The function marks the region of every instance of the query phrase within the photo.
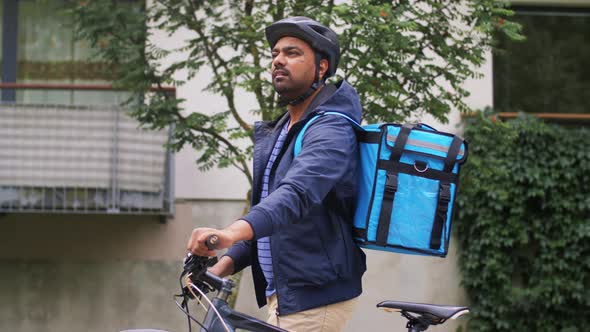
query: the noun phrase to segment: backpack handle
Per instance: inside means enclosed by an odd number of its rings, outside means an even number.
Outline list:
[[[435,132],[439,131],[434,128],[426,124],[422,123],[418,123],[417,122],[416,127],[420,129],[425,129],[430,130]]]

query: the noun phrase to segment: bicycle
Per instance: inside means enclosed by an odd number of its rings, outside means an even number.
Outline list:
[[[180,277],[181,294],[175,296],[183,299],[182,304],[175,300],[179,308],[187,315],[189,332],[192,332],[192,321],[200,326],[199,332],[233,332],[237,329],[259,332],[287,332],[287,331],[235,310],[230,307],[227,300],[235,286],[233,280],[221,278],[207,271],[208,267],[216,263],[217,258],[194,256],[189,253],[183,263],[183,270]],[[469,312],[467,307],[393,301],[385,301],[378,303],[377,307],[385,310],[398,312],[408,320],[406,327],[409,332],[421,332],[427,330],[432,325],[442,324],[450,319],[455,319]],[[189,313],[187,302],[192,299],[208,302],[209,307],[202,323]],[[213,251],[216,241],[215,236],[211,236],[207,241],[207,247]],[[160,330],[126,330],[120,332],[167,332]],[[211,300],[207,298],[206,293],[217,291],[216,296]],[[185,284],[182,283],[184,277]]]

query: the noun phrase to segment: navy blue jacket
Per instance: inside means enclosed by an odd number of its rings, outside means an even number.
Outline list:
[[[343,117],[331,115],[322,116],[314,121],[305,132],[300,153],[294,159],[293,152],[295,139],[305,123],[320,111],[339,111],[360,122],[361,106],[356,91],[347,82],[341,82],[336,85],[325,86],[316,96],[299,122],[293,125],[289,131],[285,142],[271,170],[269,182],[269,196],[260,202],[263,173],[277,138],[284,124],[289,118],[287,113],[273,122],[256,122],[255,129],[252,206],[249,213],[242,218],[250,224],[254,232],[254,240],[240,242],[231,247],[226,254],[234,260],[236,273],[251,264],[257,299],[260,308],[266,304],[265,290],[266,282],[257,258],[256,240],[270,235],[274,275],[279,314],[284,315],[353,298],[362,293],[361,278],[366,268],[364,252],[352,241],[352,224],[357,192],[356,177],[358,162],[358,146],[354,129]]]

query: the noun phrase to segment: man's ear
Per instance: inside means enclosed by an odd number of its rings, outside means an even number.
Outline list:
[[[327,72],[329,65],[329,63],[327,59],[321,59],[319,65],[319,73],[320,81],[323,79]]]

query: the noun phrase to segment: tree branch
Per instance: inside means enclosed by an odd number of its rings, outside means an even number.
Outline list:
[[[253,90],[262,113],[264,119],[264,114],[268,112],[269,105],[266,103],[262,89],[261,76],[259,72],[254,73],[253,81],[257,82]],[[249,41],[247,48],[252,56],[253,58],[253,66],[258,68],[260,67],[261,57],[255,42]],[[253,0],[247,0],[246,3],[246,7],[245,16],[252,17],[253,5]],[[250,30],[253,32],[252,26],[249,26]],[[251,135],[251,140],[254,141],[253,135]]]
[[[233,87],[223,83],[223,77],[219,71],[219,68],[222,67],[228,73],[232,71],[227,67],[227,62],[218,54],[216,49],[211,45],[204,31],[200,25],[195,23],[200,21],[196,16],[197,10],[192,2],[189,2],[190,9],[193,21],[188,20],[185,15],[181,15],[185,17],[185,21],[189,27],[199,35],[199,40],[203,45],[205,49],[205,54],[212,67],[216,79],[222,87],[221,92],[226,98],[230,112],[242,129],[249,131],[252,129],[250,125],[244,121],[237,111],[233,93]],[[217,59],[218,64],[216,64],[215,59]]]
[[[251,186],[253,184],[253,180],[247,164],[240,153],[237,147],[232,144],[229,140],[222,136],[213,129],[195,126],[191,126],[187,124],[186,119],[177,109],[174,113],[178,120],[186,125],[186,127],[192,130],[206,134],[207,134],[226,145],[229,151],[230,151],[237,157],[236,160],[243,166],[237,168],[244,173],[248,179]],[[191,136],[196,139],[192,132],[190,132]]]
[[[180,113],[178,109],[175,109],[173,113],[178,120],[186,125],[186,127],[199,132],[205,133],[211,136],[225,144],[230,151],[236,156],[236,160],[243,166],[241,167],[232,162],[232,164],[242,172],[247,178],[251,187],[253,183],[252,175],[246,162],[240,153],[237,147],[236,147],[227,139],[216,132],[214,130],[202,127],[196,127],[188,125],[185,117]],[[163,87],[159,78],[155,77],[156,83],[161,92]],[[169,101],[171,97],[167,94],[163,93],[165,100]],[[190,130],[189,133],[193,139],[197,139]]]

